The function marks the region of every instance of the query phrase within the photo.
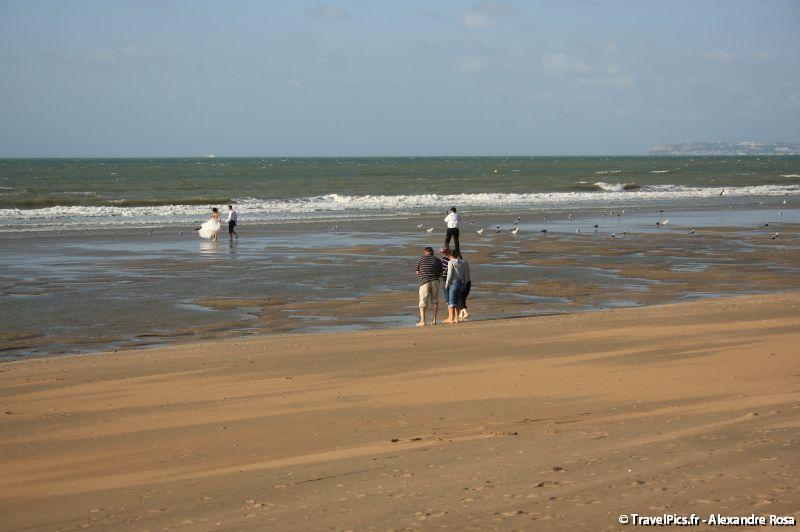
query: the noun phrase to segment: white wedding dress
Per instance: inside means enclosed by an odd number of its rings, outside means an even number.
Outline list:
[[[199,236],[203,238],[211,239],[219,233],[221,225],[219,221],[212,218],[203,223],[200,228],[198,232]]]

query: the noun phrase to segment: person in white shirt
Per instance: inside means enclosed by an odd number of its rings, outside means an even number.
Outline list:
[[[458,252],[460,250],[459,241],[459,225],[462,217],[457,212],[457,208],[452,206],[447,216],[444,220],[447,225],[447,229],[444,246],[449,248],[451,237],[454,241],[454,252]]]
[[[231,240],[235,237],[238,241],[238,233],[234,230],[237,224],[238,216],[237,211],[231,206],[233,205],[228,205],[228,215],[227,220],[229,232],[229,237]]]

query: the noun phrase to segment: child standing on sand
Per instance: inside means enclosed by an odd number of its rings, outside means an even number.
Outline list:
[[[457,212],[456,207],[451,207],[448,214],[444,220],[447,225],[447,230],[444,245],[444,247],[449,247],[450,239],[454,238],[454,252],[460,252],[459,237],[459,225],[462,217]]]

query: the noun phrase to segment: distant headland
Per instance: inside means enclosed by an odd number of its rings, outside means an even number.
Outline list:
[[[800,155],[800,143],[772,142],[754,142],[749,141],[732,143],[722,142],[689,142],[673,144],[658,144],[653,146],[648,155],[676,155],[680,156],[695,155],[720,155],[724,156],[745,155]]]

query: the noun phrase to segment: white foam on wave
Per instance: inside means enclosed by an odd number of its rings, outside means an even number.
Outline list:
[[[670,171],[668,170],[653,170],[649,172],[652,174],[656,174],[667,173]]]
[[[399,213],[438,212],[452,205],[467,209],[482,210],[517,208],[586,208],[599,205],[638,204],[698,199],[719,197],[719,187],[691,187],[676,185],[648,185],[636,190],[626,190],[624,183],[611,184],[598,182],[599,191],[548,192],[515,194],[503,193],[392,195],[368,195],[356,196],[335,194],[289,199],[242,198],[235,201],[240,215],[249,222],[378,216],[395,215]],[[27,223],[39,226],[85,224],[131,225],[196,223],[207,218],[211,206],[185,205],[135,207],[95,206],[56,206],[38,209],[0,209],[0,225],[5,227]],[[800,185],[764,185],[756,186],[725,188],[725,197],[800,195]]]
[[[780,177],[787,178],[800,178],[800,174],[783,174],[785,175],[780,175]]]
[[[596,171],[595,174],[600,175],[611,174],[615,174],[623,172],[620,170],[605,170],[603,171]]]
[[[594,185],[605,191],[614,192],[621,192],[625,190],[626,184],[624,183],[607,183],[602,181],[594,182]]]

